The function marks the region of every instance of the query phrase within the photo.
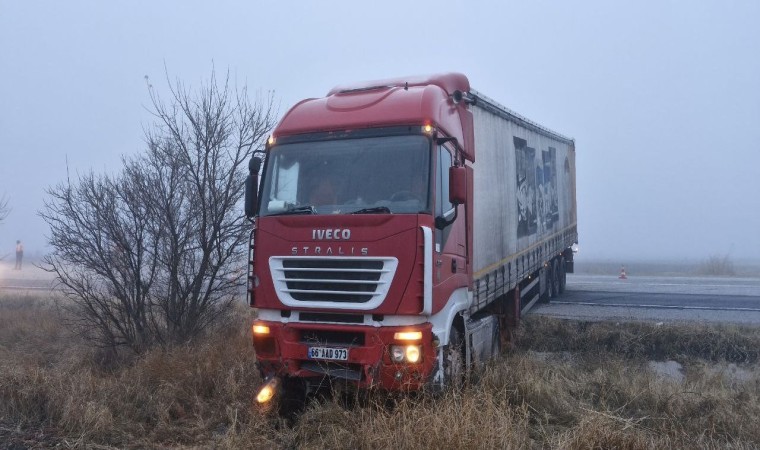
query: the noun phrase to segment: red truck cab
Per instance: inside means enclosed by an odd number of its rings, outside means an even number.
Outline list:
[[[472,172],[465,163],[474,161],[472,116],[463,97],[470,91],[468,79],[459,73],[427,77],[379,81],[335,88],[323,98],[305,100],[292,107],[275,129],[264,151],[260,187],[258,181],[259,167],[253,164],[248,188],[247,213],[254,221],[249,279],[249,304],[259,312],[253,327],[253,342],[262,376],[269,380],[300,380],[306,383],[318,383],[325,377],[345,380],[361,388],[378,387],[389,390],[414,390],[428,383],[447,384],[447,378],[459,375],[463,362],[461,313],[469,306],[472,252],[471,221]]]

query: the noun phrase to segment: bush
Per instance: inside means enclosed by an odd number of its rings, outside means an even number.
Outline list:
[[[734,276],[736,273],[733,262],[728,255],[718,256],[720,255],[713,255],[709,257],[699,265],[698,272],[700,275],[711,276]]]

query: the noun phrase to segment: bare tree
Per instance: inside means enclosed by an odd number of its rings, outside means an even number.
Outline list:
[[[45,261],[51,271],[55,272],[71,300],[79,329],[100,345],[110,347],[127,346],[137,352],[155,344],[168,344],[188,341],[204,331],[226,311],[243,284],[248,228],[240,209],[247,163],[252,151],[260,147],[274,124],[276,114],[271,93],[251,101],[245,88],[232,89],[228,77],[220,84],[213,73],[210,82],[194,92],[179,82],[170,83],[170,101],[164,102],[149,85],[152,110],[157,122],[146,131],[147,151],[139,156],[123,160],[123,170],[116,176],[90,174],[49,189],[50,198],[41,214],[51,227],[50,244],[54,250]]]

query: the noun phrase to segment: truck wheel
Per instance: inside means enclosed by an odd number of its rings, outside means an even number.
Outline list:
[[[304,383],[301,379],[285,377],[282,381],[282,391],[278,406],[278,412],[279,416],[290,421],[295,420],[302,411],[306,405],[306,388]]]
[[[559,282],[560,275],[560,271],[558,262],[555,258],[552,263],[551,267],[552,267],[551,275],[550,279],[552,298],[556,298],[559,294],[559,288],[560,280]]]
[[[452,327],[449,338],[449,343],[444,351],[444,359],[443,363],[444,377],[444,386],[457,388],[463,385],[465,373],[465,361],[464,356],[462,335],[458,329]]]
[[[560,294],[564,293],[566,287],[566,283],[567,275],[565,268],[565,260],[562,256],[559,261],[559,282],[558,293]]]
[[[549,303],[550,299],[554,296],[554,289],[552,281],[554,277],[553,272],[553,268],[551,264],[543,270],[543,275],[545,278],[544,284],[545,288],[544,292],[540,293],[539,300],[540,303]]]

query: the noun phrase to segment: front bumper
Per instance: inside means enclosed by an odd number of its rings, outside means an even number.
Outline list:
[[[266,327],[269,333],[252,335],[258,363],[263,377],[278,376],[305,378],[320,378],[326,376],[350,381],[362,388],[375,387],[391,391],[409,391],[421,389],[430,379],[437,365],[437,350],[432,332],[432,323],[398,327],[371,327],[354,325],[287,323],[263,321],[256,321],[254,325]],[[417,363],[392,362],[390,353],[391,345],[420,345],[423,353]],[[347,349],[347,361],[338,361],[308,358],[309,347],[323,347]],[[393,336],[398,332],[412,331],[421,331],[422,340],[412,342],[397,340]]]

